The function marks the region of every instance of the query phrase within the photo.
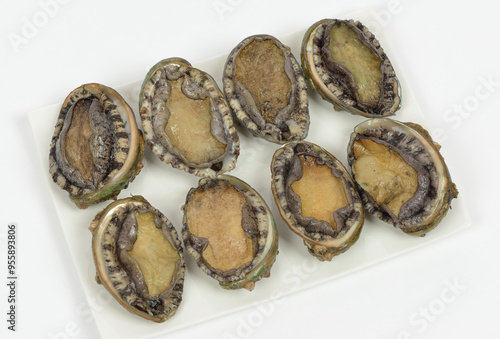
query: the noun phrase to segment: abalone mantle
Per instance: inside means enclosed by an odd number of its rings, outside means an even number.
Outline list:
[[[300,67],[289,48],[285,46],[277,39],[269,35],[254,35],[244,39],[232,50],[226,61],[223,78],[224,92],[231,108],[238,120],[256,136],[261,137],[272,142],[281,143],[296,140],[302,140],[307,136],[309,125],[308,98],[306,83]]]
[[[304,239],[304,243],[308,248],[310,253],[321,261],[330,260],[335,256],[345,251],[357,241],[364,222],[364,213],[362,203],[354,182],[345,168],[335,157],[317,145],[303,141],[286,143],[274,153],[271,166],[272,180],[271,186],[274,198],[282,217],[292,231]]]
[[[142,85],[139,103],[141,120],[146,141],[154,153],[163,161],[170,164],[174,167],[199,176],[214,176],[232,170],[235,166],[239,151],[239,138],[233,123],[231,113],[224,97],[213,78],[206,73],[191,66],[189,62],[180,58],[170,58],[161,61],[151,68]]]
[[[306,32],[303,39],[301,53],[302,66],[306,77],[309,81],[313,89],[321,95],[323,99],[332,103],[337,110],[344,110],[367,117],[380,117],[392,115],[401,107],[401,88],[392,65],[375,36],[362,24],[358,21],[350,20],[324,19],[313,24]]]
[[[132,109],[118,93],[107,86],[93,83],[80,86],[69,94],[62,105],[50,146],[49,161],[49,172],[55,183],[68,192],[71,200],[80,208],[116,197],[122,188],[126,188],[139,172],[142,167],[142,155],[144,148],[144,142],[141,131],[138,129]]]
[[[273,217],[267,205],[260,195],[246,183],[232,176],[223,175],[216,178],[205,178],[201,179],[197,188],[192,188],[187,195],[185,204],[183,208],[183,228],[182,235],[187,252],[191,255],[203,272],[217,280],[222,287],[228,289],[234,289],[245,288],[252,291],[256,282],[263,277],[268,277],[278,251],[278,237]]]
[[[386,118],[379,118],[366,121],[356,126],[351,136],[348,148],[348,161],[367,211],[409,234],[422,236],[437,226],[450,207],[451,200],[457,197],[458,192],[451,178],[447,167],[439,151],[440,146],[433,142],[428,132],[418,124],[401,122]]]
[[[142,196],[133,196],[112,203],[96,216],[91,225],[90,229],[93,235],[92,246],[96,271],[96,278],[123,307],[132,313],[155,322],[164,322],[175,314],[182,300],[185,269],[185,264],[181,242],[172,224],[162,213],[153,207]]]

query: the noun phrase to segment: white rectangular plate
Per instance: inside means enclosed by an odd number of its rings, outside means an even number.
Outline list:
[[[102,203],[80,211],[70,201],[66,193],[53,183],[48,171],[49,145],[60,108],[58,103],[29,113],[29,117],[45,174],[49,184],[49,193],[54,202],[68,246],[100,332],[103,338],[147,338],[177,330],[230,313],[242,308],[265,302],[278,295],[283,296],[305,289],[415,249],[448,236],[469,226],[470,221],[460,198],[452,202],[453,208],[437,228],[424,237],[412,237],[368,215],[360,237],[353,247],[330,262],[319,262],[308,253],[300,238],[293,234],[283,222],[274,203],[270,189],[270,164],[272,156],[278,145],[253,137],[240,126],[241,153],[235,170],[229,173],[247,182],[261,194],[273,212],[279,234],[279,254],[271,272],[271,277],[258,282],[252,292],[241,290],[230,291],[222,289],[216,281],[202,273],[186,253],[187,267],[183,300],[177,313],[165,323],[156,324],[129,313],[110,297],[102,286],[95,283],[95,270],[91,250],[91,234],[87,228],[95,215],[108,204]],[[197,186],[198,178],[173,168],[159,161],[146,146],[144,157],[144,168],[129,188],[121,192],[119,198],[135,195],[142,195],[155,207],[167,216],[180,234],[182,214],[180,209],[190,188]],[[334,111],[332,105],[324,101],[315,93],[310,93],[309,108],[311,119],[309,134],[306,140],[320,145],[346,164],[346,147],[354,126],[367,119],[341,111]],[[402,121],[411,121],[425,125],[420,109],[404,77],[404,71],[397,66],[396,55],[379,31],[377,37],[393,64],[403,89],[403,104],[395,119]],[[138,98],[142,80],[115,88],[135,110],[138,123]],[[223,68],[227,54],[192,66],[211,74],[221,84]],[[289,46],[296,58],[300,59],[300,45],[305,29],[278,39]],[[375,22],[375,11],[362,11],[349,16],[362,22]],[[309,277],[305,280],[298,280],[295,271],[298,266],[307,271]]]

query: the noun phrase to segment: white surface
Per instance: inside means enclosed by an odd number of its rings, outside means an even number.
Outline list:
[[[339,16],[371,4],[384,20],[373,22],[373,28],[384,31],[384,41],[390,42],[390,58],[398,62],[397,72],[413,90],[428,128],[443,146],[442,150],[460,194],[449,217],[466,206],[474,225],[462,232],[388,261],[299,292],[285,295],[305,287],[327,266],[335,267],[335,263],[317,263],[306,260],[302,243],[294,253],[301,259],[288,272],[284,262],[277,261],[272,278],[259,283],[252,294],[233,291],[238,298],[248,298],[275,278],[281,279],[282,288],[272,290],[265,303],[161,336],[172,338],[224,338],[303,337],[314,331],[318,336],[333,335],[343,338],[498,338],[498,304],[500,300],[497,238],[500,234],[496,217],[498,183],[495,179],[497,148],[494,142],[499,120],[497,116],[500,81],[497,60],[500,49],[495,35],[497,8],[485,1],[454,1],[453,8],[430,1],[355,1],[351,2],[309,1],[308,5],[291,1],[246,1],[236,0],[190,1],[168,5],[161,1],[59,2],[0,3],[2,34],[0,86],[3,102],[2,154],[4,159],[2,175],[0,262],[6,262],[5,236],[7,223],[13,221],[19,224],[18,331],[14,334],[6,330],[6,321],[0,328],[1,338],[98,338],[99,332],[90,310],[98,316],[115,302],[99,290],[87,300],[81,281],[81,269],[74,266],[69,254],[78,251],[65,238],[49,192],[53,189],[48,183],[38,155],[41,145],[31,132],[27,112],[61,101],[74,88],[85,82],[100,82],[112,87],[141,80],[152,65],[164,57],[182,56],[197,67],[204,60],[227,53],[247,35],[265,33],[280,37],[308,26],[321,18]],[[360,249],[376,245],[380,234],[409,241],[389,226],[371,220],[377,228],[377,239],[370,239],[368,231],[353,248],[338,258],[341,263],[356,255],[371,256]],[[311,131],[361,119],[342,112],[324,113],[311,111]],[[183,300],[181,308],[194,318],[202,311],[211,307],[206,298]],[[269,181],[259,181],[259,171],[247,173],[240,166],[235,173],[261,191]],[[322,145],[343,160],[347,137],[333,136],[330,145]],[[193,287],[213,281],[191,269],[188,278]],[[256,139],[250,151],[260,154],[275,146]],[[183,188],[196,184],[196,178],[182,175],[183,181],[163,180]],[[296,241],[281,224],[282,243],[292,246]],[[157,203],[171,206],[176,212],[182,202],[173,197]],[[25,40],[16,48],[10,41],[14,35]],[[6,284],[0,281],[0,295],[7,296]],[[0,310],[7,309],[6,297],[0,297]],[[84,242],[90,233],[86,229],[81,231]],[[271,198],[263,193],[265,200],[274,208]],[[153,155],[149,152],[145,160],[155,162]],[[324,105],[317,96],[310,99],[320,105]],[[268,166],[262,166],[262,172],[268,174]],[[40,25],[29,31],[30,23]],[[164,211],[175,224],[175,217]],[[47,9],[46,3],[58,4]],[[307,140],[315,141],[313,133]]]

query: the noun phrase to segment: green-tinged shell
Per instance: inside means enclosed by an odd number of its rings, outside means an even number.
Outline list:
[[[393,115],[401,107],[401,87],[392,65],[379,42],[366,26],[358,21],[350,20],[324,19],[312,25],[306,32],[303,38],[301,50],[301,61],[305,76],[314,90],[325,100],[333,104],[335,110],[344,110],[367,117],[380,117]],[[371,101],[359,95],[359,88],[364,86],[352,72],[352,68],[346,66],[347,62],[342,61],[337,58],[329,47],[330,41],[336,41],[334,38],[330,39],[331,29],[341,25],[348,28],[356,38],[351,40],[356,40],[360,49],[365,50],[368,55],[378,62],[380,66],[374,66],[378,71],[378,80],[374,80],[378,86],[379,96]],[[335,47],[335,51],[340,51],[348,49],[340,42],[339,47]],[[357,61],[353,63],[353,67],[361,67],[364,63]],[[348,57],[347,60],[355,60],[355,57]],[[360,71],[360,74],[367,74],[367,71]]]
[[[348,161],[367,211],[382,220],[392,224],[404,232],[412,235],[423,236],[438,225],[450,208],[452,199],[457,197],[458,191],[451,179],[449,171],[439,151],[440,147],[431,138],[429,134],[422,126],[412,123],[396,121],[388,118],[379,118],[366,121],[356,126],[351,136],[348,148]],[[391,159],[401,164],[397,168],[404,168],[404,171],[397,171],[395,164],[385,170],[388,152],[394,154]],[[356,172],[356,162],[364,155],[370,156],[369,160],[359,164],[360,168]],[[380,154],[386,154],[382,161],[372,160]],[[364,173],[376,173],[373,177]],[[363,169],[367,171],[362,174]]]
[[[51,142],[49,157],[49,172],[55,183],[68,192],[71,199],[80,209],[113,198],[132,181],[142,168],[142,156],[144,148],[144,140],[141,132],[138,128],[133,111],[124,99],[113,89],[100,84],[93,83],[80,86],[71,92],[63,102]],[[72,142],[78,142],[79,146],[67,146]],[[88,161],[83,161],[86,151]],[[83,163],[88,164],[84,168]]]
[[[271,165],[272,180],[271,185],[273,196],[282,217],[290,229],[302,238],[310,253],[321,261],[329,261],[335,256],[348,250],[358,239],[364,222],[364,212],[361,200],[354,182],[345,168],[338,159],[322,148],[312,143],[303,141],[286,143],[274,153]],[[323,203],[323,201],[328,201],[319,213],[308,215],[310,211],[304,212],[306,204],[313,207]],[[295,192],[294,184],[309,176],[313,181],[304,185],[300,192]],[[315,171],[306,173],[305,162]],[[337,186],[337,190],[331,191],[332,184]],[[322,211],[328,211],[327,215],[322,215]],[[323,199],[323,197],[332,198],[332,200]],[[319,219],[320,214],[326,218]],[[344,201],[338,205],[337,201]]]
[[[283,143],[295,140],[302,140],[307,136],[309,128],[308,96],[306,82],[299,64],[288,47],[272,36],[262,34],[250,36],[241,41],[231,52],[226,60],[223,77],[224,92],[234,115],[253,135],[277,143]]]
[[[156,322],[164,322],[175,314],[182,300],[185,270],[185,263],[182,246],[175,229],[168,219],[159,211],[153,207],[141,196],[134,196],[112,202],[101,212],[96,215],[89,228],[93,235],[92,240],[92,246],[97,282],[103,285],[114,298],[128,311],[149,320]],[[163,277],[160,272],[171,271],[170,282],[164,282],[159,291],[152,292],[161,282],[155,281],[149,284],[146,265],[155,265],[160,262],[157,276]],[[146,226],[140,221],[139,214],[149,215],[157,230],[153,237],[147,233]],[[146,253],[139,255],[147,260],[138,261],[131,250],[140,242],[142,247],[155,248]]]
[[[182,235],[185,247],[202,271],[219,282],[220,286],[226,289],[234,289],[245,288],[251,291],[259,280],[270,275],[270,271],[278,253],[278,236],[273,217],[269,208],[261,196],[251,186],[234,176],[223,175],[216,178],[201,178],[198,187],[191,189],[187,195],[185,204],[182,208],[184,214]],[[246,261],[229,268],[224,261],[243,255],[239,252],[251,253]],[[241,203],[235,207],[231,203],[241,198]],[[238,215],[238,219],[229,219],[225,218],[229,215]],[[227,255],[221,253],[218,249],[230,251]],[[238,237],[231,238],[234,232],[238,232]],[[211,259],[212,254],[220,259]]]
[[[159,62],[150,69],[143,82],[139,100],[140,116],[146,142],[159,159],[175,168],[203,177],[208,176],[212,177],[234,169],[239,153],[239,138],[235,128],[230,110],[225,98],[214,79],[207,73],[191,66],[189,62],[181,58],[168,58]],[[182,99],[186,103],[195,105],[199,110],[181,108],[189,106],[185,104],[173,105],[174,97]]]

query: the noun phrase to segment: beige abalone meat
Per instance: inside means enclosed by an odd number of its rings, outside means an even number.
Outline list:
[[[305,75],[314,90],[320,94],[324,100],[332,103],[337,110],[344,110],[367,117],[380,117],[392,115],[401,107],[401,87],[391,62],[378,41],[368,28],[358,21],[350,20],[324,19],[313,24],[306,32],[303,39],[301,51],[301,60]]]
[[[440,146],[433,142],[431,136],[422,126],[412,123],[398,121],[386,118],[379,118],[366,121],[355,127],[354,131],[351,135],[348,147],[348,161],[363,200],[366,210],[382,220],[391,224],[409,234],[422,236],[437,226],[450,209],[452,199],[457,198],[458,192],[455,185],[452,181],[446,164],[439,151]]]
[[[207,73],[194,67],[186,60],[179,58],[169,58],[159,62],[153,66],[146,76],[142,85],[139,102],[141,120],[145,139],[155,155],[161,160],[175,168],[200,176],[215,176],[231,170],[235,167],[239,152],[239,137],[234,127],[231,113],[225,98],[214,79]]]
[[[97,282],[103,285],[114,298],[128,311],[149,320],[156,322],[164,322],[175,314],[181,304],[184,284],[185,264],[182,246],[175,229],[168,219],[159,211],[152,206],[141,196],[133,196],[112,203],[101,212],[96,215],[90,227],[92,234],[92,245]]]
[[[309,127],[308,97],[306,83],[300,66],[288,47],[284,45],[277,39],[269,35],[253,35],[242,40],[230,53],[226,61],[223,77],[224,92],[231,108],[237,119],[254,135],[276,143],[282,143],[295,140],[302,140],[307,136]]]
[[[204,178],[199,181],[199,185],[188,192],[183,210],[184,214],[182,236],[187,251],[202,271],[219,282],[220,286],[226,289],[234,289],[245,288],[252,291],[256,282],[265,277],[269,277],[271,268],[275,261],[278,250],[278,236],[273,217],[271,212],[263,198],[250,185],[235,177],[224,174],[215,178]]]
[[[124,99],[113,89],[101,84],[92,83],[80,86],[71,92],[64,101],[56,124],[50,147],[49,162],[49,171],[55,183],[68,192],[71,200],[80,208],[116,197],[122,189],[127,187],[140,171],[142,167],[142,156],[144,148],[144,140],[141,132],[138,128],[133,111]]]
[[[364,212],[361,200],[354,182],[342,163],[327,151],[315,144],[304,141],[286,143],[274,153],[271,166],[272,180],[271,186],[274,199],[283,219],[291,230],[303,239],[310,253],[320,261],[331,260],[335,256],[346,251],[357,241],[364,222]]]

